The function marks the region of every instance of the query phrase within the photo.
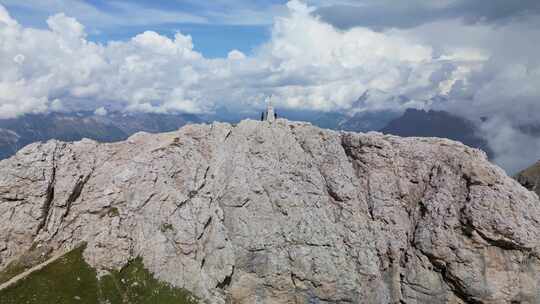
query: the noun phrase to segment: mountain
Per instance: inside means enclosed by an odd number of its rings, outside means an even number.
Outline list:
[[[395,119],[400,116],[399,112],[383,110],[380,111],[368,111],[355,113],[352,117],[348,118],[347,120],[340,124],[340,129],[348,131],[361,132],[377,131],[382,129]]]
[[[395,95],[385,91],[381,90],[373,89],[369,89],[364,92],[352,105],[352,109],[363,109],[370,108],[368,109],[395,108],[399,108],[412,102],[413,102],[410,98],[404,95]],[[427,104],[427,101],[418,101],[423,105]]]
[[[234,126],[224,123],[189,125],[175,132],[159,134],[139,133],[120,143],[98,143],[91,140],[69,143],[54,141],[29,145],[11,158],[0,162],[0,278],[9,283],[0,286],[1,303],[185,303],[189,294],[206,303],[539,303],[540,271],[540,200],[487,160],[484,153],[450,140],[433,138],[405,138],[377,133],[357,133],[326,130],[307,124],[278,119],[275,123],[246,120]],[[138,302],[129,299],[149,296]]]
[[[518,182],[526,188],[537,193],[540,197],[540,161],[535,164],[517,174],[515,177]]]
[[[473,122],[467,120],[444,111],[437,111],[431,110],[427,111],[414,109],[407,109],[403,115],[392,121],[385,127],[380,130],[384,133],[396,135],[404,137],[434,137],[447,138],[453,140],[459,141],[471,147],[477,148],[486,152],[491,159],[493,154],[486,140],[478,135],[478,131]]]
[[[123,140],[136,132],[143,131],[155,133],[175,130],[188,123],[201,122],[197,116],[186,114],[166,114],[138,113],[128,114],[115,112],[104,115],[95,115],[91,112],[84,112],[80,113],[61,113],[39,114],[30,114],[14,119],[0,119],[0,159],[7,158],[23,147],[34,142],[56,139],[66,141],[76,141],[85,138],[93,139],[102,142],[111,142]]]
[[[278,108],[277,111],[278,116],[291,120],[309,122],[319,127],[334,130],[342,130],[360,132],[377,131],[384,127],[391,121],[402,114],[399,112],[385,110],[367,111],[358,111],[350,113],[344,113],[333,111],[326,112],[313,110],[284,109]],[[236,112],[223,108],[219,108],[215,113],[206,115],[198,116],[205,121],[210,122],[215,121],[233,123],[237,123],[244,119],[260,120],[260,112]]]
[[[336,130],[340,130],[342,125],[350,118],[346,115],[338,112],[324,112],[322,113],[318,113],[306,119],[301,119],[302,121],[306,121],[311,123],[317,126],[322,128]],[[288,118],[290,116],[285,116]]]
[[[364,111],[362,112],[358,112],[349,115],[337,112],[313,112],[308,115],[301,116],[299,115],[291,115],[287,112],[284,113],[286,118],[294,120],[299,120],[309,122],[319,127],[335,130],[340,130],[358,132],[378,131],[385,126],[392,120],[399,116],[399,112],[387,111]]]
[[[0,127],[0,159],[3,159],[8,157],[16,153],[19,148],[18,142],[20,137],[18,134],[13,131],[6,129],[1,129]]]

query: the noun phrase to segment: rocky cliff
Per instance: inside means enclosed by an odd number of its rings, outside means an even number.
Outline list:
[[[188,290],[210,303],[540,303],[540,203],[537,196],[523,188],[500,169],[487,161],[484,153],[449,140],[425,138],[403,138],[377,133],[361,134],[331,131],[280,119],[273,123],[246,120],[235,126],[227,124],[191,125],[172,133],[154,134],[139,133],[120,143],[101,144],[88,140],[72,143],[52,141],[28,146],[9,159],[0,162],[0,269],[32,248],[49,247],[55,252],[87,243],[84,259],[103,274],[108,270],[121,268],[137,257],[160,280]]]

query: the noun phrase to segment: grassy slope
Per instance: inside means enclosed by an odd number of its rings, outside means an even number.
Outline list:
[[[96,271],[85,262],[82,256],[84,246],[70,252],[58,260],[14,285],[0,292],[0,304],[31,304],[54,303],[71,304],[69,303],[88,304],[106,303],[111,304],[148,304],[152,303],[169,304],[194,304],[199,302],[185,290],[174,288],[164,283],[157,281],[143,266],[141,259],[136,259],[119,272],[114,271],[98,280],[96,275]]]

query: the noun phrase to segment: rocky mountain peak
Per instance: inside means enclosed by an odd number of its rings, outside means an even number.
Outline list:
[[[405,138],[373,132],[365,134],[324,130],[308,124],[279,119],[272,123],[246,120],[237,124],[188,125],[175,132],[159,134],[137,133],[124,142],[100,144],[90,140],[68,143],[53,141],[29,145],[9,159],[0,162],[0,269],[35,246],[46,246],[56,253],[86,243],[84,259],[101,273],[121,268],[136,257],[160,280],[188,290],[210,303],[538,303],[540,282],[540,210],[538,197],[525,189],[486,159],[486,153],[449,140],[430,138]]]

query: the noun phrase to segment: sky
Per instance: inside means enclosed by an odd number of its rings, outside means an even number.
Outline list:
[[[511,173],[540,159],[540,141],[536,135],[523,131],[540,123],[540,0],[408,0],[296,0],[286,1],[208,0],[176,0],[162,1],[140,0],[0,0],[0,118],[52,111],[94,110],[102,113],[108,110],[159,112],[211,113],[222,106],[234,111],[247,111],[260,108],[268,95],[274,95],[276,107],[348,113],[383,110],[402,111],[408,107],[444,110],[474,120],[498,157],[494,160]]]
[[[252,52],[253,48],[262,43],[269,37],[270,32],[268,27],[272,22],[272,18],[280,12],[284,12],[284,1],[226,1],[222,0],[202,1],[191,0],[183,1],[179,0],[167,1],[139,0],[126,1],[94,0],[32,0],[28,1],[12,0],[1,0],[0,4],[9,10],[10,14],[24,26],[40,28],[47,28],[47,18],[53,14],[62,13],[75,18],[84,25],[88,40],[96,42],[105,43],[111,40],[128,40],[139,33],[150,30],[171,37],[177,32],[192,36],[196,50],[201,52],[208,58],[224,57],[231,49],[238,49],[246,53]]]

